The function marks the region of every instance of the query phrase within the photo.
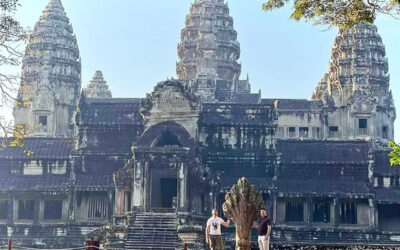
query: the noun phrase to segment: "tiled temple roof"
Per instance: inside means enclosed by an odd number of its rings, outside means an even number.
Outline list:
[[[242,93],[244,94],[235,94],[232,101],[236,103],[257,104],[258,104],[260,99],[260,94],[256,93],[257,94]]]
[[[11,176],[5,177],[0,178],[0,192],[4,192],[13,190],[16,191],[58,191],[67,189],[67,185],[69,177],[63,176]]]
[[[317,111],[321,110],[322,106],[323,106],[322,101],[314,101],[303,99],[262,99],[261,102],[263,104],[275,105],[276,103],[278,110],[291,111],[291,110],[296,111]]]
[[[96,189],[105,189],[114,187],[113,177],[110,173],[110,175],[76,175],[76,178],[75,187],[79,189],[87,189],[91,190]]]
[[[83,106],[80,111],[79,125],[105,125],[109,126],[112,125],[121,126],[142,125],[142,117],[139,111],[140,101],[142,99],[136,98],[121,98],[99,99],[92,99],[88,98],[82,106]]]
[[[0,159],[24,159],[28,160],[43,159],[69,159],[70,156],[75,146],[75,140],[68,138],[69,139],[61,138],[33,138],[27,138],[22,141],[25,147],[8,147],[3,150],[0,150]],[[24,152],[25,150],[32,151],[33,154],[29,156]]]
[[[281,155],[281,162],[287,164],[301,164],[305,163],[310,164],[368,164],[368,155],[371,145],[364,141],[313,141],[303,140],[305,141],[297,140],[280,140],[277,144],[277,150]]]
[[[207,103],[203,105],[203,110],[201,116],[201,122],[208,125],[210,124],[229,125],[249,125],[258,126],[273,125],[275,114],[271,105],[251,104],[244,104],[222,103]]]
[[[342,181],[330,181],[300,180],[288,179],[284,180],[280,179],[282,180],[278,180],[277,189],[279,193],[286,196],[291,195],[298,196],[311,195],[320,196],[322,195],[330,197],[334,197],[338,196],[342,197],[365,196],[372,197],[373,195],[368,189],[365,183],[358,182]]]
[[[375,199],[373,199],[379,203],[392,204],[400,204],[400,190],[398,189],[391,189],[385,188],[381,188],[379,189],[375,189],[374,191],[375,195]]]
[[[388,176],[392,175],[396,175],[400,176],[400,168],[397,166],[390,167],[390,161],[389,156],[390,150],[376,150],[374,155],[375,155],[374,173],[378,175],[388,175]]]

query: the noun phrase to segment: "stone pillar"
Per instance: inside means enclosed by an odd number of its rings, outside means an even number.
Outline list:
[[[178,179],[178,211],[182,212],[186,212],[188,209],[187,189],[187,168],[186,168],[184,163],[183,162],[179,162],[177,163]]]
[[[311,224],[313,220],[313,198],[311,197],[307,197],[306,202],[306,207],[307,211],[306,216],[306,222],[307,224]]]
[[[39,193],[35,193],[33,196],[34,200],[34,209],[33,224],[35,225],[39,224],[40,213],[41,213],[40,209],[40,205],[41,195]]]
[[[68,195],[68,221],[72,222],[75,221],[75,202],[76,192],[74,187],[73,187],[69,190]]]
[[[7,224],[12,225],[14,222],[14,210],[15,194],[11,192],[9,193],[8,194],[8,219]]]
[[[374,150],[371,148],[368,153],[368,172],[369,184],[372,188],[374,184],[374,169],[375,157]]]
[[[109,190],[108,193],[108,220],[111,224],[112,223],[113,207],[114,199],[114,197],[115,199],[113,190]]]
[[[340,217],[339,219],[340,213],[340,199],[336,197],[335,199],[334,197],[333,204],[333,225],[334,227],[338,227],[340,222]]]
[[[369,209],[369,226],[371,229],[375,229],[376,227],[375,210],[376,210],[375,205],[372,199],[368,199]]]
[[[124,191],[123,187],[116,186],[115,191],[115,197],[114,208],[115,214],[123,214],[125,208],[124,203],[124,197],[125,199]]]
[[[275,224],[276,224],[277,220],[277,195],[276,191],[273,191],[271,195],[272,205],[272,223]]]
[[[143,173],[144,175],[143,163],[141,160],[137,160],[135,164],[134,178],[133,189],[133,197],[132,201],[133,211],[140,210],[142,210],[144,205],[143,202],[143,191],[144,193],[143,186]]]
[[[322,126],[323,125],[322,129],[323,135],[322,134],[321,138],[325,139],[329,138],[329,133],[328,118],[328,114],[326,110],[324,110],[323,118],[323,122]]]
[[[150,209],[151,194],[150,193],[151,178],[150,174],[149,163],[148,161],[145,161],[143,169],[143,191],[144,189],[142,200],[143,202],[142,211],[149,211]]]

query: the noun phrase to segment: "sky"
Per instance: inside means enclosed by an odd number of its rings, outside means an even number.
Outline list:
[[[77,37],[82,61],[82,87],[86,86],[96,70],[102,70],[114,97],[142,97],[151,92],[156,83],[176,76],[175,65],[178,60],[177,53],[177,45],[180,40],[180,32],[184,25],[185,17],[188,13],[192,0],[62,0]],[[309,99],[322,75],[327,72],[331,49],[337,32],[336,28],[328,29],[322,26],[313,26],[312,23],[298,22],[289,19],[291,8],[286,8],[266,13],[260,8],[264,0],[232,0],[228,2],[241,47],[242,79],[249,75],[253,93],[261,89],[263,98],[292,98]],[[400,21],[386,16],[379,16],[376,22],[380,34],[386,47],[391,78],[391,87],[397,108],[400,102]],[[21,6],[16,14],[23,25],[33,27],[39,18],[49,0],[20,0]],[[400,117],[396,124],[400,131]],[[396,136],[396,141],[400,141],[400,132]]]

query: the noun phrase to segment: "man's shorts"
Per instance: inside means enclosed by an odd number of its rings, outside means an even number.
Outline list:
[[[210,246],[211,250],[222,250],[224,249],[223,244],[222,238],[221,235],[210,235]]]

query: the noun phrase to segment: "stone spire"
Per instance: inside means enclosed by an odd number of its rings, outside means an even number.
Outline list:
[[[351,29],[340,29],[338,35],[335,40],[334,46],[331,53],[331,60],[329,67],[328,75],[323,78],[326,86],[319,85],[314,93],[313,99],[317,99],[322,96],[321,91],[326,91],[334,98],[336,105],[345,105],[352,96],[358,91],[363,90],[367,90],[374,94],[378,99],[385,100],[389,95],[389,86],[388,63],[385,53],[385,47],[375,25],[365,24],[359,24]]]
[[[51,0],[48,4],[34,28],[32,36],[26,50],[22,66],[22,77],[21,86],[18,98],[21,100],[33,100],[27,105],[18,105],[14,110],[15,123],[30,126],[42,124],[37,135],[50,136],[70,137],[75,134],[74,116],[78,100],[79,93],[81,86],[81,62],[76,38],[71,25],[60,0]]]
[[[382,137],[386,139],[393,137],[393,125],[396,115],[391,92],[389,88],[388,60],[387,59],[384,45],[375,25],[361,23],[350,29],[340,29],[331,52],[331,59],[328,72],[318,85],[313,95],[313,100],[331,100],[334,106],[341,109],[343,115],[342,120],[342,124],[347,124],[342,133],[347,134],[357,139],[357,135],[353,135],[354,131],[358,131],[359,119],[363,120],[364,127],[368,123],[368,136],[378,138]],[[357,128],[352,127],[356,124]]]
[[[107,83],[104,79],[103,74],[101,71],[96,71],[93,77],[93,78],[88,85],[86,89],[86,94],[88,98],[94,98],[98,99],[107,98],[112,98],[112,94],[108,87]]]
[[[186,18],[185,27],[181,32],[181,41],[178,46],[178,55],[180,60],[177,64],[177,75],[179,79],[188,80],[192,80],[200,76],[202,78],[206,77],[213,80],[218,79],[231,81],[235,81],[239,78],[241,71],[241,66],[237,61],[240,56],[240,46],[237,40],[237,33],[234,29],[233,24],[233,19],[229,14],[229,9],[227,4],[222,0],[195,0],[191,7],[190,12]]]

